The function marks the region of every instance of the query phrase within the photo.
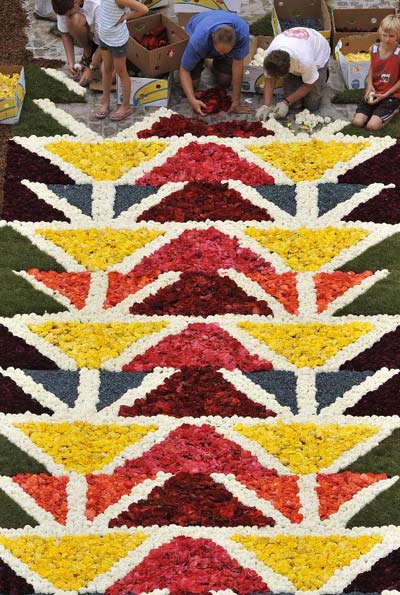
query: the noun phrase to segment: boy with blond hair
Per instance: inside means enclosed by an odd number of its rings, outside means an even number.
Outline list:
[[[399,112],[400,106],[400,47],[398,43],[400,39],[400,19],[397,15],[389,14],[381,21],[378,31],[380,43],[372,45],[370,49],[371,62],[368,74],[367,85],[363,101],[359,104],[352,122],[356,127],[365,127],[372,131],[379,130]]]

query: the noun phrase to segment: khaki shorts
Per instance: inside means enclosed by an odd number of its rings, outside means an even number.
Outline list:
[[[318,110],[321,101],[324,88],[325,88],[328,77],[328,63],[325,66],[318,70],[319,76],[318,80],[315,83],[309,94],[299,101],[303,103],[305,109],[312,111]],[[287,97],[299,88],[303,83],[302,77],[294,75],[290,73],[284,77],[284,91],[285,97]],[[294,107],[293,103],[292,107]]]

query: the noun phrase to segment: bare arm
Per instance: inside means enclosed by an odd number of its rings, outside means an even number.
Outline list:
[[[74,46],[72,38],[69,33],[61,33],[61,38],[64,48],[66,56],[70,76],[76,76],[77,72],[75,70],[74,65],[75,61]]]
[[[368,100],[368,95],[371,93],[375,93],[375,90],[373,84],[372,73],[372,69],[371,64],[370,64],[368,72],[367,81],[367,85],[364,97],[367,102]],[[372,46],[370,49],[370,59],[372,63]]]
[[[147,14],[149,10],[147,6],[136,0],[116,0],[117,5],[121,8],[129,8],[132,12],[127,13],[121,17],[117,23],[118,24],[124,21],[127,21],[141,17]]]
[[[244,60],[235,60],[234,58],[232,66],[232,105],[229,111],[239,113],[248,113],[252,111],[248,106],[242,106],[240,101],[241,97],[241,90],[243,78]]]
[[[180,80],[185,94],[193,110],[200,115],[204,115],[202,111],[203,108],[206,108],[206,105],[201,101],[196,99],[194,93],[193,85],[191,76],[189,71],[187,70],[181,65],[179,71]]]
[[[276,79],[272,77],[265,77],[264,88],[263,97],[263,101],[264,105],[270,106],[272,98],[275,85]]]

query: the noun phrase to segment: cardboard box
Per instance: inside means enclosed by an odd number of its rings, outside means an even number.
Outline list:
[[[168,0],[141,0],[142,3],[146,5],[149,9],[149,10],[156,9],[168,6]]]
[[[177,24],[163,14],[157,13],[158,14],[148,15],[127,23],[130,34],[128,50],[128,59],[144,73],[148,77],[154,78],[173,71],[179,68],[183,54],[189,39],[188,34]],[[134,37],[141,38],[144,34],[161,25],[167,28],[168,45],[158,49],[148,50],[137,41]]]
[[[377,34],[373,34],[360,35],[347,37],[339,41],[335,49],[335,56],[341,70],[347,89],[362,89],[368,85],[366,81],[370,64],[370,61],[346,61],[345,56],[350,53],[368,52],[371,45],[375,43],[378,39]]]
[[[131,77],[131,90],[130,103],[132,107],[167,107],[169,102],[171,92],[173,77],[172,72],[168,77],[156,79],[152,78],[147,78]],[[120,79],[117,75],[117,103],[122,104],[122,88]]]
[[[203,12],[209,10],[216,9],[239,13],[241,8],[241,0],[175,0],[175,13],[189,13],[187,12],[196,13]]]
[[[333,48],[335,48],[339,40],[348,37],[367,33],[377,31],[380,23],[383,18],[389,14],[395,14],[395,8],[373,8],[367,9],[360,8],[356,9],[332,9],[332,40]]]
[[[0,99],[0,124],[14,124],[19,121],[26,90],[24,67],[19,65],[8,65],[6,66],[0,66],[0,73],[9,75],[10,74],[19,73],[19,77],[13,97]]]
[[[272,25],[275,36],[282,32],[281,26],[279,20],[283,19],[287,20],[304,18],[305,19],[319,19],[322,26],[321,34],[329,41],[331,37],[331,21],[328,9],[325,0],[274,0],[272,10]]]
[[[188,13],[183,13],[179,12],[181,13],[176,13],[177,22],[181,27],[185,28],[188,23],[192,17],[193,17],[197,14],[199,14],[198,12],[194,13],[186,12]]]
[[[256,53],[258,48],[266,49],[272,41],[274,37],[266,36],[256,36],[250,38],[250,51],[244,61],[244,73],[241,91],[243,92],[258,93],[263,93],[264,81],[265,79],[262,66],[249,65]],[[283,79],[279,78],[274,93],[280,94],[282,91],[283,83]]]

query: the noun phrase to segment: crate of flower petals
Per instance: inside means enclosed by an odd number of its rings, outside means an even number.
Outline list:
[[[163,7],[168,6],[168,0],[141,0],[142,3],[146,5],[149,9],[149,10],[156,9]]]
[[[346,87],[350,89],[364,89],[367,85],[366,79],[367,79],[370,62],[370,57],[369,50],[371,46],[378,41],[378,33],[369,34],[345,37],[344,39],[340,39],[335,49],[335,55],[336,59],[339,64]]]
[[[26,91],[24,70],[23,66],[11,65],[0,66],[0,124],[16,124],[19,120]]]
[[[390,7],[382,8],[375,7],[371,8],[332,8],[332,37],[333,49],[335,48],[339,40],[351,36],[355,36],[377,32],[380,23],[384,17],[390,14],[395,14],[395,9]]]
[[[158,77],[162,75],[173,71],[179,68],[182,57],[189,39],[188,35],[184,29],[163,14],[157,13],[136,19],[128,23],[128,27],[130,34],[128,50],[128,59],[137,67],[141,70],[146,77]]]
[[[242,92],[258,93],[262,93],[265,79],[263,70],[264,52],[273,40],[273,37],[267,36],[252,36],[250,39],[250,49],[248,54],[244,61],[244,74],[242,84]],[[282,91],[283,82],[282,78],[278,79],[274,93],[279,95]]]
[[[299,0],[273,0],[272,9],[272,24],[274,35],[277,35],[285,30],[295,27],[304,27],[316,29],[329,41],[331,37],[331,21],[328,9],[325,0],[302,0],[300,3]]]

